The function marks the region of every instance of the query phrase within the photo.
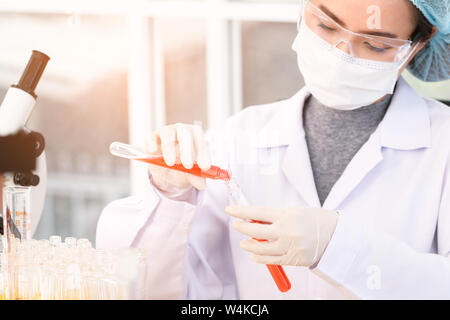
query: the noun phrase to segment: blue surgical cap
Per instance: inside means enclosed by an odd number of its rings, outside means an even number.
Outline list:
[[[419,79],[429,82],[446,80],[450,79],[450,0],[410,0],[422,13],[428,21],[439,29],[437,33],[421,51],[419,51],[409,65],[408,70]]]

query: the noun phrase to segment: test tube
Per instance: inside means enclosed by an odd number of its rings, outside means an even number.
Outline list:
[[[85,248],[89,248],[92,247],[92,246],[89,240],[85,238],[79,238],[81,239],[77,239],[77,247]]]
[[[60,245],[61,241],[61,237],[57,235],[53,235],[49,237],[49,242],[51,246],[56,247]]]
[[[64,287],[63,291],[64,295],[64,300],[80,300],[81,298],[82,285],[81,284],[81,274],[80,265],[72,263],[66,266],[65,271]]]
[[[2,243],[0,247],[0,300],[5,300],[6,297],[5,294],[6,283],[4,279],[5,279],[5,269],[4,265],[5,265],[4,261],[3,244],[3,236],[0,237]]]
[[[85,300],[100,300],[100,289],[101,287],[100,282],[102,278],[102,274],[99,272],[84,271],[82,275],[82,299]]]
[[[170,169],[179,171],[202,177],[216,180],[220,180],[229,181],[231,178],[231,174],[226,170],[220,168],[216,166],[211,166],[209,170],[204,171],[199,167],[197,163],[194,163],[193,167],[190,169],[185,168],[182,163],[176,163],[172,166],[168,166],[165,161],[162,155],[154,155],[150,154],[145,151],[131,145],[118,142],[113,142],[110,146],[110,152],[114,155],[119,157],[126,158],[132,160],[136,160],[163,167]]]
[[[139,254],[139,258],[138,283],[138,295],[137,299],[142,300],[146,299],[147,294],[146,290],[147,286],[147,278],[148,258],[149,258],[147,250],[143,249],[144,248],[139,248],[138,250]]]
[[[69,247],[67,248],[71,248],[76,247],[77,241],[77,239],[73,237],[66,237],[65,240],[65,244]]]
[[[16,299],[23,300],[29,300],[40,299],[39,284],[40,281],[39,276],[39,271],[36,265],[33,264],[32,259],[31,261],[32,256],[25,251],[21,251],[17,253],[17,269],[18,287],[17,291],[18,293]]]
[[[43,300],[50,300],[54,299],[53,287],[54,283],[54,266],[49,262],[45,262],[41,267],[41,295]]]
[[[5,239],[6,241],[4,249],[9,252],[15,249],[17,239],[22,240],[31,240],[30,204],[31,200],[30,193],[31,187],[14,186],[12,187],[8,186],[3,189],[3,224]],[[16,241],[9,241],[14,239]]]

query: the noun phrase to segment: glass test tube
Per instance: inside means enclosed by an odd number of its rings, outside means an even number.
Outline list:
[[[3,238],[4,238],[2,234],[0,237],[1,246],[0,244],[0,300],[5,300],[6,297],[5,294],[6,283],[4,279],[5,279],[5,266],[3,250],[3,242],[4,242]]]
[[[9,300],[14,300],[19,299],[19,283],[18,265],[17,248],[21,240],[31,240],[30,205],[30,187],[9,186],[3,188],[3,223],[4,241],[3,245],[4,263],[5,298]]]
[[[31,240],[30,202],[31,200],[30,193],[31,187],[21,187],[16,186],[12,187],[5,187],[3,190],[3,223],[5,239],[5,245],[4,249],[9,252],[13,249],[15,249],[17,242],[10,242],[11,239],[27,240]]]

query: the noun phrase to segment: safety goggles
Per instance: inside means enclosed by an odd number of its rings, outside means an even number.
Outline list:
[[[388,62],[397,62],[406,60],[409,55],[413,50],[412,41],[386,37],[357,33],[344,28],[309,0],[303,0],[303,12],[299,19],[297,27],[299,30],[301,19],[304,19],[306,24],[313,32],[331,45],[337,47],[343,43],[347,45],[349,53],[353,57],[370,60]]]

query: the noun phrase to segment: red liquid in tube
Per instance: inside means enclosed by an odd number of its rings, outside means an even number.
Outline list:
[[[197,176],[211,179],[220,180],[226,180],[224,181],[230,180],[231,177],[228,171],[227,171],[215,166],[211,166],[209,170],[203,172],[197,164],[196,164],[190,169],[185,168],[182,164],[175,164],[172,166],[168,166],[165,162],[163,157],[157,157],[155,158],[147,158],[135,159],[137,160],[148,163],[175,170],[191,174]]]
[[[280,292],[288,292],[291,288],[291,284],[282,266],[280,265],[266,265]],[[251,220],[251,222],[264,224],[265,223],[259,221],[253,220]],[[261,242],[264,242],[268,240],[266,240],[258,239],[254,239]]]

